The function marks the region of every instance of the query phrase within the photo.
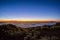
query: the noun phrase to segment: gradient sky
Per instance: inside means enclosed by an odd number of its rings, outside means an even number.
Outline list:
[[[60,11],[59,13],[60,9],[60,1],[58,0],[0,0],[0,19],[13,19],[26,20],[59,20],[60,18]]]

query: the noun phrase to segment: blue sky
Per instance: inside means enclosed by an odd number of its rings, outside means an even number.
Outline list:
[[[58,0],[0,0],[0,19],[18,19],[22,20],[20,19],[25,20],[31,19],[36,20],[45,20],[43,19],[47,20],[45,19],[52,20],[56,20],[60,19],[60,11],[59,13],[60,9],[59,11],[60,7],[60,1]]]

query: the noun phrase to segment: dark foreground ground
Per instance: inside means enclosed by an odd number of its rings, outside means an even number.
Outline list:
[[[17,25],[8,24],[0,25],[0,40],[60,40],[60,23],[57,23],[53,25],[46,25],[34,27],[28,28],[22,28],[15,26]]]

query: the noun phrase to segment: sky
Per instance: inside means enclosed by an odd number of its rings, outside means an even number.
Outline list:
[[[0,0],[0,20],[3,19],[7,19],[10,20],[8,19],[15,20],[60,20],[60,1],[58,0]]]

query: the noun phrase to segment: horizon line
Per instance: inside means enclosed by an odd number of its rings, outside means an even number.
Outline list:
[[[60,22],[60,20],[53,20],[55,21],[51,20],[0,20],[0,22]]]

